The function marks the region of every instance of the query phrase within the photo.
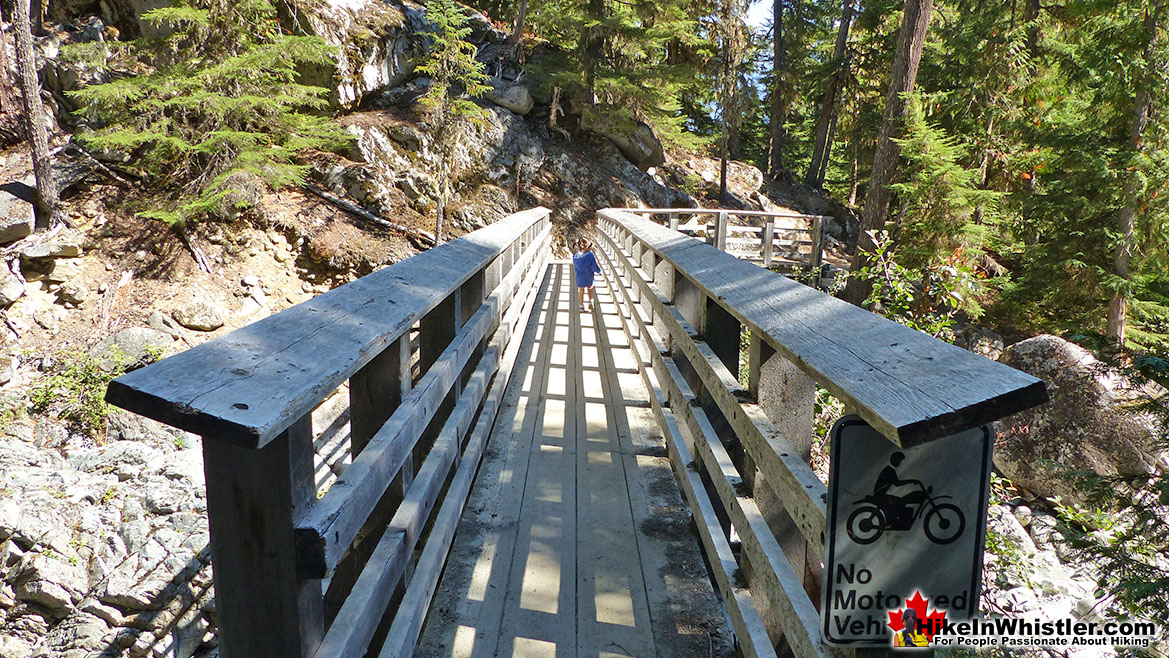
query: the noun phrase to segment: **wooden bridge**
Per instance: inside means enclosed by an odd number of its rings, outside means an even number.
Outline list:
[[[576,307],[570,265],[552,258],[548,210],[525,211],[207,343],[114,380],[106,397],[113,404],[202,435],[220,646],[224,658],[400,656],[694,656],[721,655],[822,657],[850,652],[823,644],[817,610],[825,528],[825,488],[808,465],[816,385],[824,387],[893,442],[909,446],[987,423],[1046,400],[1043,382],[863,311],[645,219],[618,210],[599,213],[600,306],[590,314]],[[353,462],[327,490],[318,486],[313,413],[338,388],[349,392],[346,431]]]

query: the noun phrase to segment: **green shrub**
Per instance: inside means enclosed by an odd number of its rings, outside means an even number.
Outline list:
[[[108,360],[97,359],[82,350],[55,353],[51,370],[32,387],[29,398],[33,411],[50,415],[66,421],[76,429],[100,440],[104,437],[109,409],[103,398],[110,381],[124,373],[126,356],[114,347]]]

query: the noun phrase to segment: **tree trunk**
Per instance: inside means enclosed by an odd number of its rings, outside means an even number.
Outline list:
[[[721,113],[720,163],[720,187],[719,198],[720,204],[726,205],[728,199],[727,189],[728,155],[730,136],[730,119],[732,99],[731,78],[732,40],[728,34],[723,35],[723,95]],[[726,22],[724,29],[730,30],[729,17],[729,10],[725,18]]]
[[[846,62],[846,54],[847,42],[854,11],[854,0],[845,0],[833,55],[834,69],[827,81],[824,93],[821,99],[820,111],[817,123],[812,157],[804,182],[818,188],[823,187],[825,164],[827,162],[830,145],[831,124],[835,122],[838,111],[838,99],[848,73]]]
[[[1134,239],[1136,210],[1140,201],[1137,197],[1138,185],[1131,173],[1123,185],[1124,205],[1117,214],[1117,225],[1121,238],[1114,251],[1114,273],[1126,282],[1115,293],[1109,304],[1107,315],[1106,334],[1122,346],[1126,329],[1128,292],[1127,285],[1130,274],[1130,262]],[[1143,148],[1143,138],[1153,100],[1148,90],[1149,75],[1156,67],[1154,61],[1160,2],[1154,2],[1146,11],[1143,23],[1148,39],[1144,52],[1144,61],[1146,65],[1146,78],[1136,96],[1133,119],[1130,130],[1129,141],[1132,152],[1139,153]]]
[[[585,84],[588,97],[587,101],[590,106],[596,102],[596,90],[595,86],[596,72],[604,51],[604,37],[603,28],[599,26],[593,26],[586,29],[582,43],[584,47],[583,65],[585,78]],[[591,18],[596,21],[603,21],[605,13],[605,0],[589,0],[588,10]]]
[[[787,107],[786,99],[787,59],[783,22],[784,0],[773,0],[773,66],[770,157],[768,174],[774,179],[785,178],[787,173],[783,160],[783,150],[786,140],[785,123]]]
[[[833,142],[838,119],[838,110],[833,112],[830,123],[824,150],[818,173],[817,181],[817,187],[821,189],[826,176],[826,172],[830,159]]]
[[[1033,61],[1038,59],[1038,50],[1039,32],[1038,19],[1040,8],[1040,0],[1026,0],[1023,16],[1023,21],[1026,26],[1026,47],[1030,57]]]
[[[851,271],[858,271],[869,263],[866,252],[871,252],[875,246],[867,232],[880,229],[884,226],[891,195],[890,185],[895,182],[901,148],[892,140],[900,131],[907,112],[907,107],[903,94],[913,91],[934,0],[906,0],[903,18],[894,59],[885,112],[875,151],[870,179],[867,188],[858,244],[858,251]],[[850,278],[842,296],[845,300],[860,306],[871,293],[872,283]]]
[[[522,40],[523,33],[525,29],[528,7],[527,0],[519,0],[518,4],[513,32],[509,37],[508,42],[513,44],[518,43]]]
[[[25,131],[22,124],[23,113],[18,109],[14,83],[10,78],[8,74],[9,69],[7,57],[7,50],[4,35],[0,33],[0,145],[16,144],[24,139]]]
[[[22,93],[25,115],[25,125],[31,146],[34,171],[38,189],[36,229],[41,230],[64,220],[56,183],[52,176],[47,134],[44,121],[44,110],[40,95],[40,85],[35,68],[33,46],[29,16],[29,0],[16,0],[14,16],[18,78]]]
[[[848,204],[851,208],[856,208],[856,199],[859,185],[858,176],[859,152],[859,140],[854,138],[852,141],[852,151],[850,173],[850,184]]]
[[[446,205],[445,192],[440,192],[439,198],[436,203],[437,207],[435,235],[435,246],[441,245],[444,241],[443,231],[445,222],[445,211]]]

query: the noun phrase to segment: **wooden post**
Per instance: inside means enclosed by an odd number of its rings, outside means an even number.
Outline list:
[[[812,249],[810,258],[813,276],[813,286],[818,287],[820,282],[820,272],[822,268],[823,234],[823,230],[822,217],[817,215],[813,218],[812,231]]]
[[[679,222],[679,218],[678,213],[669,213],[669,228],[673,230],[678,230]]]
[[[775,352],[771,346],[753,336],[751,345],[749,375],[749,388],[756,392],[758,402],[772,422],[806,462],[810,460],[813,435],[816,388],[814,381],[793,363]],[[768,485],[756,487],[755,497],[771,528],[796,572],[803,576],[805,588],[813,602],[819,605],[820,595],[821,556],[809,554],[806,541],[772,489]]]
[[[769,218],[764,227],[762,243],[762,251],[763,267],[769,269],[772,267],[774,248],[774,236],[775,222],[774,218]]]
[[[726,243],[729,217],[726,210],[720,210],[718,216],[716,242],[715,246],[721,251],[727,251]]]
[[[225,658],[310,658],[323,638],[323,597],[321,580],[302,580],[297,573],[293,522],[315,498],[311,415],[306,415],[261,449],[248,449],[235,446],[206,435],[203,440],[207,501],[221,655]]]
[[[409,334],[398,339],[350,378],[350,408],[351,454],[355,458],[398,406],[404,394],[411,388],[410,365],[411,356]]]

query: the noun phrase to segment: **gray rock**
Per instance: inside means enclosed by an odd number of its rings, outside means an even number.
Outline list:
[[[23,282],[5,268],[0,267],[0,307],[6,307],[12,304],[25,294],[25,286]]]
[[[21,249],[20,253],[23,258],[30,260],[46,258],[69,258],[81,256],[85,236],[81,231],[74,229],[66,229],[51,237],[41,240],[36,240]]]
[[[90,292],[88,288],[81,283],[71,282],[67,282],[62,285],[58,291],[58,299],[61,303],[79,305],[89,298]]]
[[[955,337],[955,344],[967,350],[991,359],[999,359],[1004,349],[1004,342],[1001,336],[994,332],[977,326],[969,325],[956,332]]]
[[[41,651],[45,651],[44,656],[56,658],[76,655],[80,658],[85,658],[106,648],[106,635],[110,630],[105,621],[91,614],[79,611],[71,614],[50,629],[43,642]]]
[[[580,127],[606,138],[614,144],[621,153],[634,165],[643,170],[663,164],[665,159],[663,146],[649,126],[643,122],[629,119],[618,119],[614,108],[600,105],[582,115]]]
[[[169,334],[145,327],[132,327],[116,333],[101,340],[89,350],[90,356],[98,360],[102,367],[112,369],[120,362],[129,369],[148,364],[153,357],[170,349],[173,339]]]
[[[35,214],[33,204],[16,197],[6,191],[0,191],[0,244],[6,244],[25,237],[32,233],[35,221]]]
[[[1074,471],[1086,471],[1106,475],[1145,475],[1165,466],[1165,458],[1158,445],[1159,428],[1155,417],[1132,408],[1132,403],[1155,391],[1144,391],[1118,372],[1107,368],[1084,349],[1055,336],[1043,335],[1009,346],[999,361],[1047,381],[1051,401],[1047,404],[1000,420],[995,453],[995,465],[1016,485],[1044,497],[1061,496],[1065,502],[1084,502],[1084,494],[1070,474]]]
[[[259,285],[260,281],[259,277],[253,274],[249,274],[242,278],[242,285],[246,287],[253,287]]]
[[[134,441],[113,441],[104,446],[70,456],[68,460],[71,466],[81,471],[88,472],[95,472],[104,471],[120,465],[145,465],[162,457],[163,453],[155,447],[145,443]]]
[[[492,80],[492,88],[487,95],[488,100],[521,116],[529,114],[534,104],[530,90],[522,84],[508,83],[497,78]]]
[[[87,589],[88,577],[84,569],[78,564],[72,564],[57,557],[44,554],[36,554],[19,569],[14,590],[17,599],[36,603],[52,610],[59,610],[67,608],[81,599]]]
[[[226,312],[220,307],[204,300],[196,300],[173,311],[172,316],[183,327],[198,331],[213,331],[223,326],[225,322]]]

